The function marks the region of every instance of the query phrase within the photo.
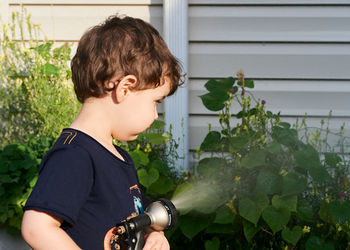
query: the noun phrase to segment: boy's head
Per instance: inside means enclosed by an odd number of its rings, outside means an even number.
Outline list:
[[[111,16],[105,22],[90,29],[83,35],[79,42],[77,51],[71,62],[72,76],[74,87],[78,100],[83,103],[88,97],[103,97],[112,89],[108,83],[112,78],[119,80],[128,75],[134,75],[137,79],[137,83],[131,88],[134,90],[141,90],[155,88],[163,84],[167,77],[171,85],[169,95],[173,94],[179,85],[179,81],[181,76],[179,63],[175,57],[171,54],[167,46],[157,30],[147,23],[138,18],[127,17]]]

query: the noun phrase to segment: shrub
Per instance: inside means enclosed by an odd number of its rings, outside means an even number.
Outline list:
[[[155,120],[149,129],[138,136],[136,140],[122,143],[117,141],[115,143],[128,151],[131,156],[136,167],[140,183],[143,187],[145,194],[151,198],[155,199],[162,198],[166,198],[170,199],[172,193],[181,179],[181,177],[174,167],[174,160],[178,158],[175,150],[178,146],[171,133],[171,128],[168,132],[164,132],[165,122],[159,120]]]
[[[0,150],[0,226],[6,226],[9,233],[14,234],[18,233],[20,229],[23,213],[22,209],[37,180],[38,167],[41,159],[51,146],[52,142],[52,139],[47,137],[40,137],[28,136],[25,141],[27,143],[23,144],[15,143],[9,144]]]
[[[198,153],[201,157],[196,168],[197,174],[176,188],[173,200],[181,212],[178,227],[169,233],[173,249],[317,249],[349,249],[348,243],[350,238],[350,210],[348,178],[349,174],[349,162],[345,155],[329,152],[323,154],[315,149],[310,140],[302,140],[300,133],[288,123],[282,121],[279,115],[265,110],[265,100],[258,101],[248,94],[248,89],[254,87],[254,81],[245,79],[243,72],[239,72],[237,81],[231,77],[219,81],[210,80],[204,85],[209,92],[201,96],[204,106],[211,111],[219,111],[220,130],[210,130],[201,144]],[[230,109],[233,101],[240,104],[241,110],[235,115],[237,123],[232,125],[233,115]]]
[[[71,123],[78,110],[79,106],[72,90],[72,83],[70,79],[71,73],[69,69],[70,51],[70,47],[67,43],[56,48],[53,42],[48,41],[40,42],[37,38],[40,32],[39,25],[33,25],[30,21],[30,15],[23,9],[21,13],[15,11],[12,15],[12,21],[8,24],[3,24],[1,28],[0,55],[0,145],[5,146],[7,143],[16,142],[24,143],[27,134],[31,134],[47,136],[54,138],[60,133],[62,128],[65,127]]]

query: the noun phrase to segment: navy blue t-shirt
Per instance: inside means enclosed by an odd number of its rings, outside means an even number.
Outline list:
[[[80,131],[72,129],[64,129],[62,133],[51,150],[44,157],[40,166],[38,180],[23,210],[36,210],[52,214],[64,220],[61,226],[80,248],[84,249],[98,250],[104,248],[104,239],[106,235],[115,225],[133,214],[143,213],[143,207],[147,205],[139,185],[136,171],[131,158],[127,152],[116,146],[116,148],[126,161],[121,160],[90,136]]]

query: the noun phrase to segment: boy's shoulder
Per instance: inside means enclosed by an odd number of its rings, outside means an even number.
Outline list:
[[[48,161],[52,162],[56,162],[58,164],[67,164],[71,161],[79,159],[79,161],[90,161],[89,144],[92,143],[81,135],[79,131],[71,129],[63,129],[63,130],[50,150],[46,153],[41,162],[39,172],[40,172]]]
[[[56,141],[54,145],[47,153],[44,157],[41,164],[42,165],[54,156],[59,158],[60,161],[68,161],[74,158],[78,158],[83,161],[96,162],[102,163],[106,161],[115,161],[116,157],[103,146],[95,139],[89,135],[81,131],[71,128],[67,128],[63,129],[60,135]],[[124,150],[116,146],[117,150],[123,157],[127,161],[122,163],[128,165],[133,164],[132,160],[129,154]]]

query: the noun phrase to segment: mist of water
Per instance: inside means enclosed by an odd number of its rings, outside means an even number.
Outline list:
[[[223,204],[227,201],[227,197],[224,196],[222,191],[225,185],[224,183],[210,180],[205,180],[201,180],[193,181],[194,182],[184,184],[174,195],[172,201],[178,211],[185,213],[193,209],[200,212],[208,213],[212,212],[219,206]]]

